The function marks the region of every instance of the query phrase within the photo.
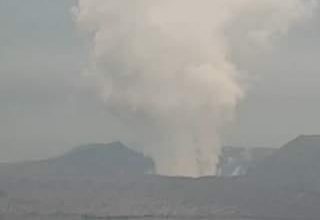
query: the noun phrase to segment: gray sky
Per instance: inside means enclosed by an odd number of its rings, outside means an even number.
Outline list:
[[[81,72],[86,65],[87,55],[86,44],[73,25],[70,10],[74,1],[70,0],[0,0],[0,161],[48,157],[69,149],[81,143],[94,142],[106,142],[117,139],[109,133],[117,133],[108,131],[110,124],[114,124],[114,130],[120,129],[111,116],[106,114],[103,104],[91,91],[84,86],[81,77]],[[268,146],[277,147],[299,134],[320,134],[319,114],[320,110],[320,66],[318,60],[320,56],[320,15],[319,9],[313,19],[307,23],[300,24],[290,31],[289,36],[281,38],[272,49],[257,54],[252,51],[244,54],[239,52],[241,48],[234,52],[234,58],[240,67],[254,75],[246,98],[239,107],[238,114],[235,121],[225,133],[224,142],[228,144],[243,146]]]

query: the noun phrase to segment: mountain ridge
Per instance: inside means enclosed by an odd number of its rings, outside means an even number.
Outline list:
[[[110,175],[115,175],[119,174],[124,175],[139,175],[154,172],[154,163],[152,159],[140,153],[130,149],[119,141],[106,144],[99,143],[82,145],[73,149],[66,153],[56,157],[37,161],[29,161],[14,163],[4,163],[0,165],[0,174],[13,175],[21,175],[25,176],[32,175],[44,175],[51,176],[49,175],[57,176],[61,175],[63,176],[67,175],[74,176],[91,176],[95,175],[99,176]]]

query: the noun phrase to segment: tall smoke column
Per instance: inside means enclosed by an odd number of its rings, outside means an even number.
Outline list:
[[[116,115],[121,123],[126,125],[127,131],[117,136],[123,140],[143,146],[146,153],[155,158],[158,174],[192,176],[213,175],[218,160],[220,141],[219,134],[224,125],[232,119],[236,106],[244,95],[244,89],[239,80],[239,72],[232,60],[232,50],[227,33],[235,28],[240,31],[239,38],[243,43],[251,41],[259,48],[261,44],[268,44],[277,36],[285,33],[292,24],[308,15],[314,5],[314,1],[298,0],[155,0],[79,0],[75,10],[76,20],[80,27],[89,33],[92,38],[92,58],[89,72],[96,81],[96,86],[106,102],[107,111]]]

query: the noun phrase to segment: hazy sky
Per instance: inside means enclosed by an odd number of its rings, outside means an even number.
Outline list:
[[[84,83],[81,76],[81,72],[86,65],[87,55],[87,50],[84,38],[74,27],[70,11],[74,1],[68,0],[0,0],[0,157],[0,161],[47,157],[68,150],[78,144],[90,142],[108,142],[117,138],[110,135],[109,126],[115,122],[111,115],[107,115],[103,104]],[[240,67],[253,75],[246,98],[241,104],[235,121],[225,133],[224,142],[228,144],[243,146],[266,146],[277,147],[299,134],[320,134],[320,121],[319,117],[320,107],[320,67],[319,63],[320,51],[320,14],[319,9],[313,19],[305,23],[299,24],[271,48],[258,54],[249,50],[245,52],[241,46],[235,46],[234,58]],[[122,129],[115,123],[114,130]]]

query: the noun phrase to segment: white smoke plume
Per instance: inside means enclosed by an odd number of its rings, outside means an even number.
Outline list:
[[[119,133],[119,138],[145,147],[145,152],[155,158],[158,174],[192,176],[213,175],[218,159],[220,142],[219,135],[224,125],[233,118],[235,109],[245,92],[237,67],[232,60],[232,50],[227,33],[235,29],[239,32],[239,37],[244,43],[253,42],[260,49],[259,45],[268,45],[278,36],[285,34],[294,23],[310,15],[314,5],[314,1],[298,0],[103,0],[79,0],[75,9],[76,21],[81,28],[90,33],[92,42],[90,74],[96,79],[96,86],[106,102],[107,110],[117,116],[119,120],[126,124],[129,132]]]

